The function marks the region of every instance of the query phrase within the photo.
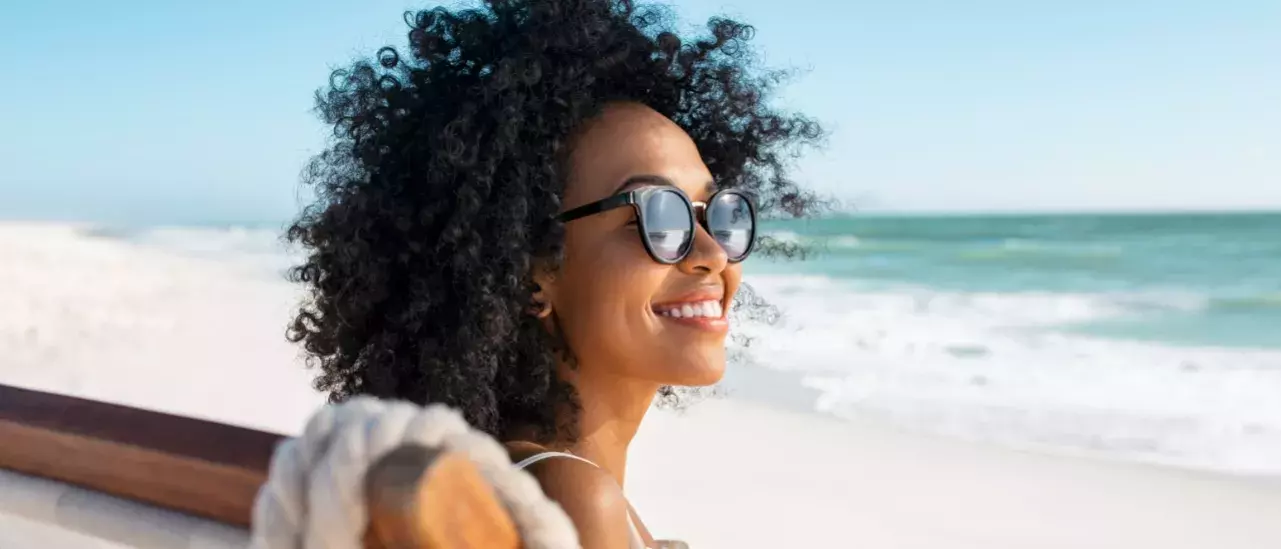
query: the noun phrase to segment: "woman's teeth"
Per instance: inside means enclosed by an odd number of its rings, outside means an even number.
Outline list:
[[[718,301],[712,300],[689,303],[679,305],[663,306],[656,308],[656,312],[661,316],[677,318],[694,318],[698,317],[707,318],[721,318],[723,314],[722,304]]]

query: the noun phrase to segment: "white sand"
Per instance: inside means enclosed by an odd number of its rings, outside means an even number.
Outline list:
[[[763,371],[741,370],[732,379],[742,397],[702,402],[683,415],[667,412],[654,413],[635,445],[627,490],[657,536],[687,540],[697,549],[758,547],[995,548],[1281,548],[1281,483],[1271,479],[1251,479],[1073,458],[1044,456],[901,433],[879,425],[837,421],[757,403],[751,396],[772,395],[779,407],[803,406],[807,397],[800,388],[786,389],[787,377]],[[68,227],[0,224],[0,382],[73,394],[289,433],[296,432],[321,397],[311,391],[294,347],[282,339],[295,290],[253,268],[232,262],[178,256],[112,239],[86,239]],[[101,546],[73,536],[58,536],[30,523],[0,517],[0,549]]]

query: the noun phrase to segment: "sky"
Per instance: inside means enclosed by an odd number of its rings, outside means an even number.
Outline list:
[[[955,212],[1281,209],[1281,2],[1274,0],[1179,1],[859,0],[690,0],[672,4],[691,27],[715,14],[733,15],[757,26],[756,44],[768,64],[799,71],[778,99],[821,120],[831,133],[825,145],[799,160],[796,175],[804,184],[865,211]],[[40,218],[144,223],[251,223],[289,219],[308,197],[297,176],[309,156],[322,150],[327,130],[312,113],[314,91],[326,83],[329,71],[384,45],[404,44],[403,11],[435,4],[400,0],[59,1],[21,0],[0,5],[0,204],[0,218]]]

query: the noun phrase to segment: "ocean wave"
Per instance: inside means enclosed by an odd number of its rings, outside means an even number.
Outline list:
[[[1114,244],[1053,242],[1022,239],[1005,239],[998,244],[967,252],[961,252],[960,256],[981,259],[1010,259],[1022,261],[1032,256],[1050,256],[1070,258],[1115,259],[1123,256],[1125,252],[1124,247]]]
[[[827,244],[832,247],[854,249],[861,248],[864,244],[862,240],[856,236],[852,235],[843,235],[829,239]]]
[[[1281,312],[1281,292],[1242,297],[1220,298],[1210,300],[1209,305],[1210,310],[1229,312]],[[1281,331],[1280,325],[1277,331]]]
[[[800,243],[803,239],[797,232],[785,230],[773,230],[775,231],[762,232],[762,236],[769,237],[781,242],[790,243]]]
[[[1123,294],[1113,294],[1107,297],[1125,313],[1135,315],[1153,315],[1171,313],[1200,314],[1257,312],[1262,313],[1281,313],[1281,293],[1265,293],[1253,295],[1222,297],[1187,291],[1171,290],[1167,291],[1150,290]]]
[[[1222,470],[1281,473],[1281,379],[1281,350],[1186,346],[1093,337],[1058,330],[1061,325],[1134,315],[1136,310],[1195,310],[1207,306],[1204,297],[1175,291],[1122,294],[969,293],[908,286],[871,285],[814,276],[749,276],[747,282],[785,314],[781,323],[735,327],[754,336],[749,358],[760,366],[794,372],[820,393],[815,410],[842,417],[873,417],[911,429],[1007,444]]]
[[[1147,315],[1173,313],[1196,313],[1206,311],[1212,300],[1207,296],[1189,291],[1149,289],[1145,291],[1109,294],[1105,298],[1114,303],[1121,312],[1126,315]]]
[[[98,225],[87,225],[73,228],[74,232],[79,235],[88,238],[97,238],[128,241],[139,233],[140,229],[120,226]]]
[[[105,225],[91,225],[76,228],[77,234],[84,238],[103,238],[183,256],[208,259],[253,269],[269,271],[281,276],[289,267],[299,262],[297,251],[289,249],[281,239],[281,235],[278,230],[238,226],[212,227],[164,226],[148,227],[129,227]]]
[[[870,255],[890,253],[913,254],[945,260],[985,262],[1023,262],[1052,260],[1073,261],[1112,261],[1123,258],[1126,252],[1125,247],[1115,244],[1024,239],[1020,238],[997,238],[959,243],[939,239],[889,238],[860,234],[838,234],[824,235],[802,234],[790,231],[775,231],[764,234],[783,241],[802,244],[821,251],[839,254]]]

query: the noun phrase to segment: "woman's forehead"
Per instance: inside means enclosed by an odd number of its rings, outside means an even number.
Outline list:
[[[569,208],[599,200],[642,183],[629,181],[639,176],[648,176],[680,188],[695,201],[707,197],[711,175],[691,138],[678,125],[650,108],[633,104],[621,104],[608,107],[578,135],[570,160],[570,175],[564,198],[565,207]]]

